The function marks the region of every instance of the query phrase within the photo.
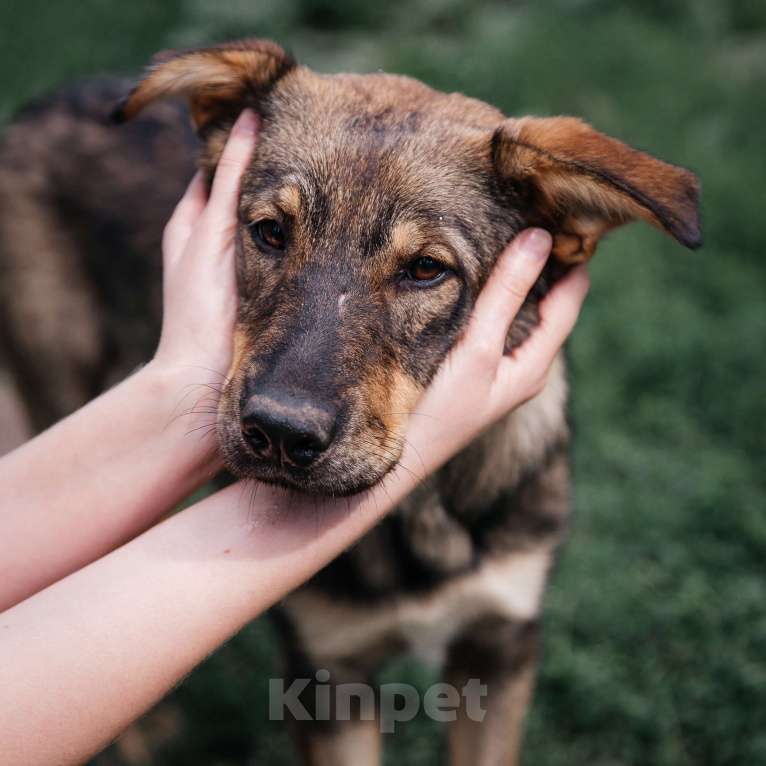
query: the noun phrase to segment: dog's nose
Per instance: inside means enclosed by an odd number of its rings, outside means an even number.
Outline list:
[[[319,405],[307,397],[298,394],[262,392],[251,396],[244,406],[241,419],[243,435],[254,452],[259,456],[276,462],[285,461],[299,467],[307,467],[319,457],[331,444],[335,427],[336,415],[335,409],[326,405]]]

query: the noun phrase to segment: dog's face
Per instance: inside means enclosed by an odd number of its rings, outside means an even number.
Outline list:
[[[233,473],[320,494],[345,495],[372,486],[395,465],[401,452],[406,424],[423,390],[458,337],[502,246],[524,225],[543,225],[554,233],[554,260],[512,331],[511,342],[520,342],[536,319],[536,303],[548,283],[571,264],[590,258],[603,231],[639,216],[664,229],[688,246],[698,245],[697,182],[691,174],[634,151],[570,118],[507,120],[494,108],[463,96],[438,93],[411,79],[380,74],[324,76],[294,65],[278,46],[262,41],[246,41],[219,48],[162,57],[121,108],[127,118],[159,94],[187,93],[203,144],[203,164],[212,175],[234,118],[245,105],[257,109],[263,120],[257,150],[242,182],[239,210],[238,259],[240,309],[233,364],[220,402],[218,432],[225,461]]]

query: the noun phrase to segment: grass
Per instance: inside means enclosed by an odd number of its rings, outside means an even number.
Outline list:
[[[327,71],[384,69],[411,74],[443,89],[461,90],[497,104],[510,113],[577,113],[612,135],[697,171],[703,180],[704,250],[692,256],[646,227],[633,227],[609,237],[592,267],[593,289],[571,346],[577,492],[575,524],[547,597],[545,651],[525,748],[525,763],[540,765],[752,766],[766,761],[766,580],[766,439],[766,264],[763,253],[766,170],[762,123],[766,110],[766,7],[762,2],[554,0],[515,3],[424,0],[377,5],[358,0],[205,3],[201,0],[121,3],[82,0],[76,4],[6,1],[0,10],[0,60],[4,77],[0,116],[5,119],[26,99],[74,76],[104,71],[137,71],[153,50],[255,33],[278,38],[305,62]],[[242,764],[254,753],[259,763],[293,763],[283,728],[267,722],[266,680],[275,670],[269,626],[258,621],[194,673],[170,698],[183,719],[183,735],[152,756],[153,765]],[[387,762],[423,765],[442,762],[439,725],[418,718],[388,742]],[[386,679],[427,684],[434,676],[416,664],[405,660],[386,670]]]

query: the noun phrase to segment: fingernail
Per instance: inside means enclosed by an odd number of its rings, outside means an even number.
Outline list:
[[[533,228],[527,230],[524,234],[520,247],[521,251],[528,257],[538,260],[545,260],[549,255],[552,244],[552,238],[549,232],[543,229],[537,228]]]
[[[232,132],[244,135],[254,135],[257,133],[259,125],[259,121],[257,116],[253,110],[249,109],[244,109],[239,116],[233,127]]]

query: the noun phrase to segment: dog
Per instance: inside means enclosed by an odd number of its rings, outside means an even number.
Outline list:
[[[9,127],[0,152],[0,338],[33,424],[40,430],[77,407],[151,356],[158,335],[160,311],[159,251],[162,229],[197,160],[210,184],[231,126],[242,108],[252,107],[263,121],[256,152],[242,180],[237,234],[239,305],[235,353],[218,405],[217,434],[225,465],[233,475],[319,495],[347,496],[378,484],[399,460],[409,414],[463,329],[501,248],[524,226],[541,226],[553,234],[552,257],[508,333],[508,351],[523,343],[539,321],[538,303],[571,266],[591,258],[601,237],[614,227],[642,218],[690,249],[701,245],[697,179],[692,173],[635,150],[572,117],[508,118],[489,104],[456,93],[444,94],[402,75],[315,74],[271,41],[247,39],[210,48],[160,54],[111,115],[123,126],[109,125],[106,107],[126,92],[125,82],[102,80],[71,88],[29,108]],[[565,360],[560,354],[542,392],[486,431],[419,487],[377,527],[274,609],[290,678],[317,679],[317,670],[329,671],[329,684],[369,682],[384,660],[405,649],[428,653],[442,663],[444,677],[459,689],[472,678],[487,684],[486,715],[480,724],[460,709],[448,733],[451,763],[481,766],[518,763],[524,716],[533,687],[542,596],[556,551],[565,533],[570,502]],[[368,764],[380,760],[379,725],[359,716],[348,721],[295,721],[300,750],[308,764]],[[183,107],[164,98],[188,98],[193,130]]]

